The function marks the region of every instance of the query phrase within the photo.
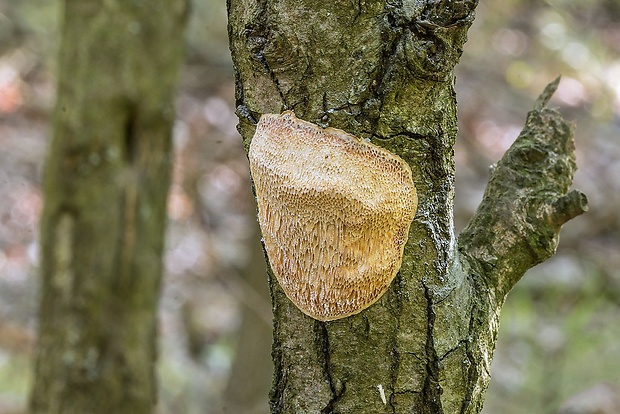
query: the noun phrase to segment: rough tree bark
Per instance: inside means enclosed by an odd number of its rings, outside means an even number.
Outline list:
[[[530,113],[524,131],[496,167],[478,212],[457,241],[453,228],[454,163],[453,150],[457,129],[453,68],[459,60],[478,1],[406,1],[228,0],[230,42],[237,84],[236,96],[240,118],[239,129],[247,149],[260,114],[293,109],[299,118],[324,126],[333,126],[367,139],[401,156],[411,166],[419,199],[418,211],[410,230],[402,267],[387,293],[374,305],[352,317],[325,323],[307,317],[291,304],[270,272],[274,317],[274,381],[270,397],[271,413],[478,413],[481,409],[490,377],[489,369],[496,341],[500,311],[507,293],[529,268],[554,254],[561,224],[586,210],[585,196],[577,192],[567,193],[575,168],[572,129],[557,112],[545,107],[557,83],[550,85]],[[378,386],[385,390],[386,404],[382,400]]]
[[[54,121],[54,134],[44,174],[45,203],[41,231],[42,280],[38,346],[30,409],[31,413],[151,413],[156,400],[154,363],[156,358],[156,312],[162,269],[162,252],[166,213],[166,200],[171,168],[171,130],[174,119],[174,88],[183,51],[183,35],[187,11],[186,0],[125,1],[65,0],[64,21],[60,54],[58,95]]]

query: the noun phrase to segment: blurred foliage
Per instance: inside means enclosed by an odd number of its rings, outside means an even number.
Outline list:
[[[578,166],[575,185],[590,197],[590,212],[566,224],[556,257],[530,271],[510,295],[505,306],[485,413],[553,413],[571,396],[605,381],[620,385],[620,169],[620,3],[616,0],[508,0],[501,2],[482,1],[457,71],[460,129],[456,150],[457,174],[455,217],[457,229],[462,229],[480,201],[489,175],[488,169],[512,143],[540,91],[560,73],[563,77],[553,102],[568,119],[575,119]],[[244,282],[239,270],[250,265],[262,273],[262,265],[248,262],[247,244],[255,218],[245,156],[235,126],[232,70],[227,43],[225,1],[194,1],[187,41],[187,59],[177,103],[178,121],[175,130],[176,166],[169,204],[170,221],[166,257],[167,278],[161,304],[160,413],[207,413],[224,388],[233,356],[241,303],[250,304],[262,316],[269,305]],[[36,319],[37,227],[41,208],[40,173],[50,129],[49,121],[54,101],[54,72],[61,17],[59,0],[0,0],[0,235],[0,413],[24,412]]]

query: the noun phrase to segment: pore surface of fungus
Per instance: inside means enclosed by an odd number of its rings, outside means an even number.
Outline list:
[[[269,261],[277,280],[290,300],[305,314],[322,321],[334,320],[358,313],[378,300],[387,289],[401,266],[403,251],[417,206],[417,197],[410,168],[404,160],[386,150],[338,129],[321,127],[299,119],[291,111],[280,114],[264,114],[260,119],[249,150],[250,167],[257,197],[259,220]]]

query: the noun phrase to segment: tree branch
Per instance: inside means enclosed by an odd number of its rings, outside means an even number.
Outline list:
[[[536,102],[535,107],[528,115],[525,127],[514,143],[492,170],[491,177],[478,210],[459,238],[459,251],[473,262],[474,267],[479,269],[486,286],[494,290],[497,298],[502,300],[528,269],[545,260],[555,253],[560,229],[565,222],[587,211],[587,198],[583,193],[574,190],[567,194],[576,169],[573,135],[573,126],[562,118],[561,113],[546,107],[559,82],[558,78],[547,86]]]

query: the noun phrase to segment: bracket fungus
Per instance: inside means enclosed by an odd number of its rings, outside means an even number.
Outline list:
[[[290,300],[305,314],[322,321],[339,319],[358,313],[376,302],[386,291],[401,266],[404,247],[417,206],[417,197],[410,168],[404,160],[388,151],[338,129],[321,127],[299,119],[290,110],[280,114],[265,114],[261,117],[249,149],[250,167],[256,193],[259,221],[269,262],[279,283]]]

